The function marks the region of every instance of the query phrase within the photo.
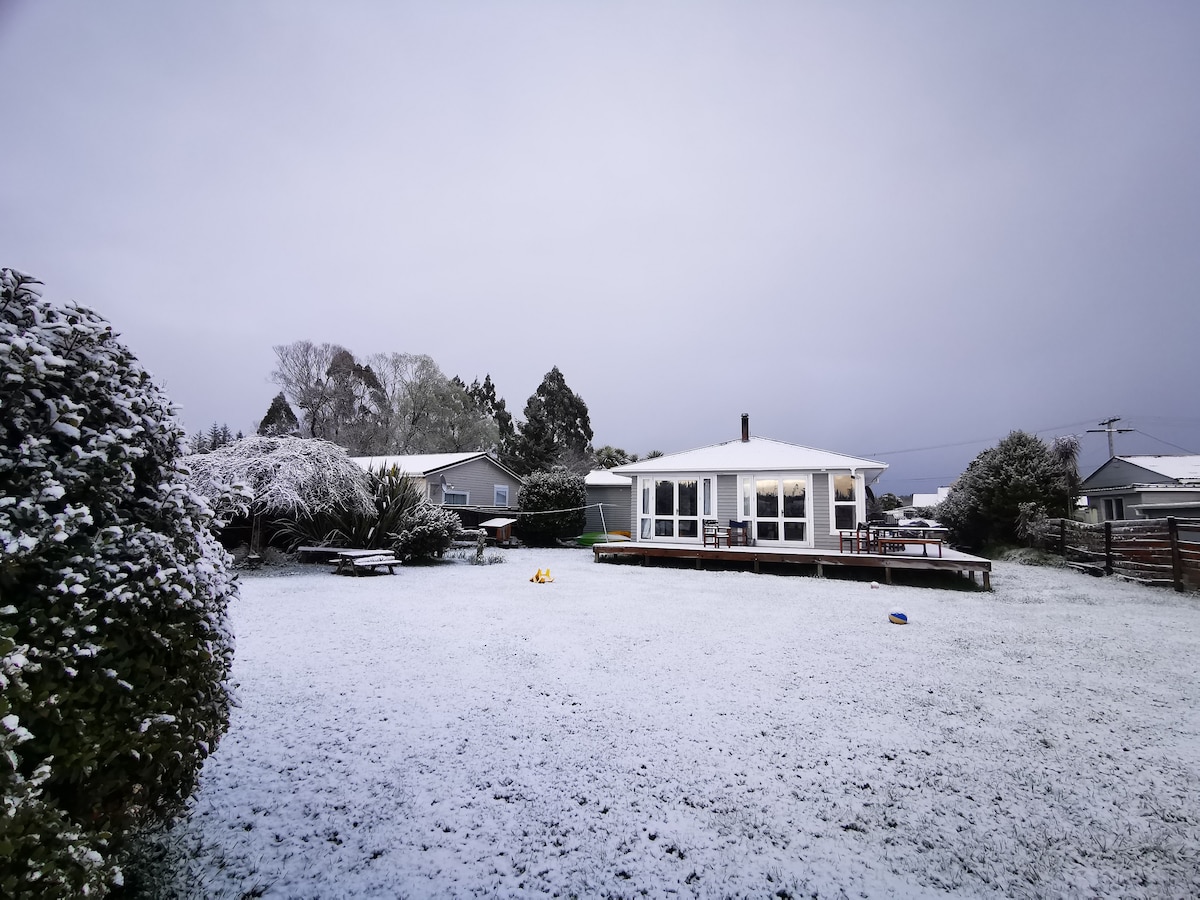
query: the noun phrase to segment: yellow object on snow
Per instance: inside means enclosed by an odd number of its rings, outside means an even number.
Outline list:
[[[548,568],[543,571],[542,569],[538,569],[536,574],[530,580],[531,582],[540,583],[553,582],[554,580]]]

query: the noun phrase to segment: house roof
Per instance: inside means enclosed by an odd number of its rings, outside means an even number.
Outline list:
[[[631,486],[631,480],[629,476],[614,474],[610,469],[597,469],[589,472],[585,477],[585,485],[593,487],[623,487],[627,488]]]
[[[751,437],[745,441],[738,439],[705,447],[662,456],[616,467],[611,471],[625,476],[660,472],[715,472],[719,473],[851,470],[875,473],[868,479],[872,481],[888,467],[886,463],[759,437]]]
[[[1118,458],[1127,462],[1163,476],[1183,482],[1188,481],[1200,481],[1200,455],[1158,455],[1156,456],[1123,456]]]
[[[386,456],[352,457],[354,461],[364,469],[379,471],[395,466],[402,473],[424,477],[482,458],[487,458],[495,465],[519,481],[524,481],[518,475],[485,450],[466,452],[399,455]]]

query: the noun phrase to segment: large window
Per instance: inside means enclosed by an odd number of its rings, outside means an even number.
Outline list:
[[[835,530],[854,530],[858,523],[857,480],[854,475],[833,475],[832,479],[833,497],[833,522]]]
[[[493,505],[496,507],[505,508],[509,507],[509,489],[507,485],[494,485],[494,501]]]
[[[469,492],[452,490],[447,489],[443,493],[443,503],[448,506],[469,505]]]
[[[1105,498],[1103,502],[1104,516],[1105,520],[1121,520],[1125,518],[1122,498]]]

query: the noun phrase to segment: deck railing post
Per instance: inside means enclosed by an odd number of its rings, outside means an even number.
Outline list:
[[[1066,554],[1066,520],[1061,518],[1059,519],[1059,551],[1061,557],[1065,558]]]

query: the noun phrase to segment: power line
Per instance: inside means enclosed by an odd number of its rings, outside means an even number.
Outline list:
[[[1182,451],[1189,454],[1195,454],[1196,451],[1185,448],[1138,429],[1127,429],[1143,435],[1166,445]]]
[[[969,440],[922,447],[881,451],[869,454],[873,458],[898,455],[908,453],[975,445],[997,441],[1003,439],[992,436],[973,440]],[[1040,434],[1051,431],[1058,431],[1062,429],[1078,427],[1090,423],[1086,420],[1082,421],[1052,426],[1036,430],[1032,434]]]

